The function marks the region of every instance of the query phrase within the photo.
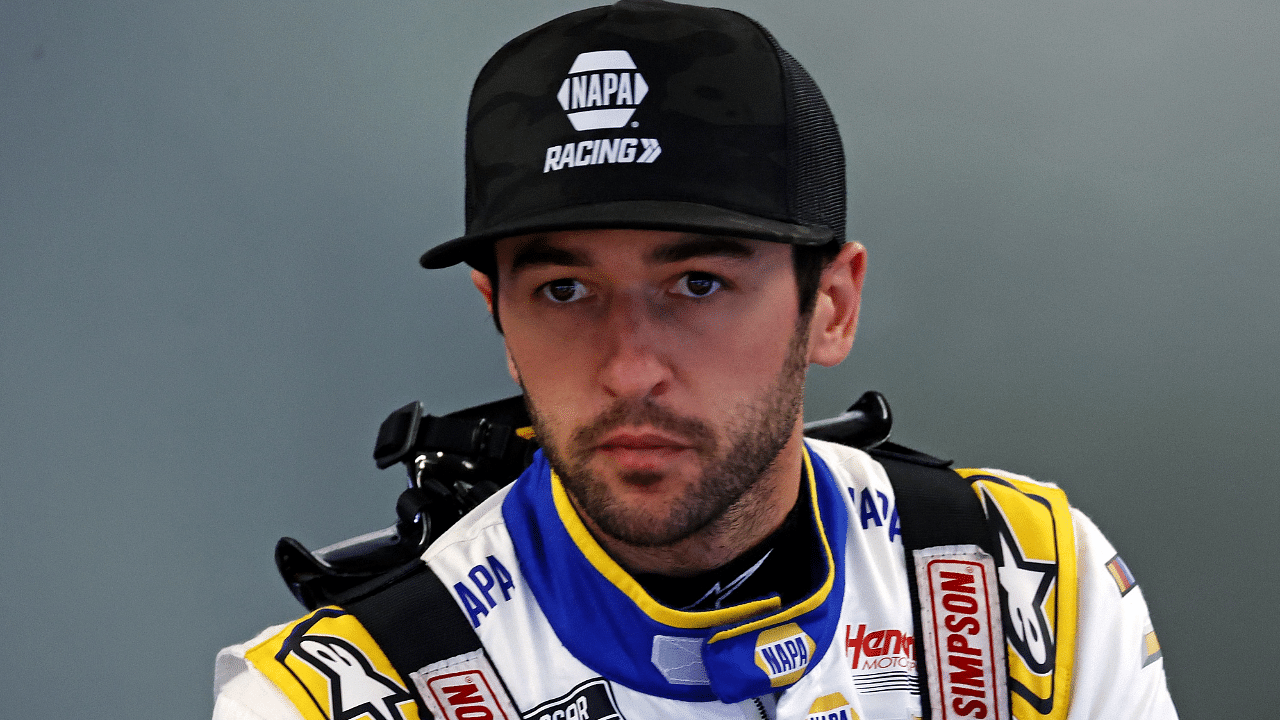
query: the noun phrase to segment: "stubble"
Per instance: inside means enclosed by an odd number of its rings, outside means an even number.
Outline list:
[[[756,508],[768,493],[754,492],[791,437],[797,419],[802,411],[808,340],[807,316],[796,324],[783,365],[772,386],[759,396],[745,401],[730,415],[739,419],[718,439],[714,428],[699,419],[681,416],[647,399],[618,401],[562,443],[555,438],[542,412],[526,393],[526,402],[546,456],[581,512],[602,532],[620,542],[637,547],[652,548],[671,546],[709,528],[744,523],[766,513],[767,508]],[[604,436],[620,427],[648,426],[674,434],[689,442],[701,461],[703,473],[691,483],[684,494],[659,511],[637,509],[625,503],[587,467],[593,450]],[[644,485],[661,479],[648,472],[635,472],[623,475],[624,481]]]

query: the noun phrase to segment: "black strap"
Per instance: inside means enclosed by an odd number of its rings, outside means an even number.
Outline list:
[[[421,717],[425,720],[432,718],[409,674],[436,662],[481,649],[482,645],[470,622],[456,604],[449,591],[435,573],[424,562],[416,561],[354,590],[338,603],[359,621],[406,683],[418,706]]]
[[[931,713],[919,593],[915,571],[914,550],[945,545],[976,545],[993,554],[990,532],[981,505],[968,480],[943,465],[906,460],[901,453],[877,452],[873,449],[872,454],[884,467],[894,491],[902,535],[913,619],[916,667],[920,688],[922,719],[929,720]]]

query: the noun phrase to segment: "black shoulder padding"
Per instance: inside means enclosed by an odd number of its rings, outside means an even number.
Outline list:
[[[481,643],[469,621],[456,604],[449,591],[438,577],[424,562],[416,562],[357,589],[340,604],[361,623],[416,695],[409,674],[441,660],[481,649]]]
[[[914,550],[949,545],[977,545],[992,554],[991,537],[982,507],[968,480],[946,467],[950,463],[895,445],[886,449],[883,445],[870,451],[885,469],[892,486],[901,529],[914,625],[915,655],[923,718],[930,719],[931,713],[919,592],[915,570]],[[935,462],[929,463],[919,458],[926,458]]]

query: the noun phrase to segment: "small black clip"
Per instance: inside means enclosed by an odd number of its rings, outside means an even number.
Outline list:
[[[399,462],[406,461],[414,446],[423,415],[423,407],[421,401],[415,401],[392,412],[382,423],[379,429],[373,455],[378,468],[385,469]]]

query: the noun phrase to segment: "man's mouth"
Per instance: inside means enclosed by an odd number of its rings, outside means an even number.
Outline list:
[[[595,447],[595,449],[626,469],[639,471],[648,470],[655,470],[685,451],[694,450],[694,445],[687,440],[670,434],[648,430],[619,430],[607,434]]]
[[[638,431],[621,430],[608,433],[596,447],[604,449],[631,449],[638,450],[661,449],[683,449],[692,447],[691,443],[686,440],[669,434],[653,431]]]

